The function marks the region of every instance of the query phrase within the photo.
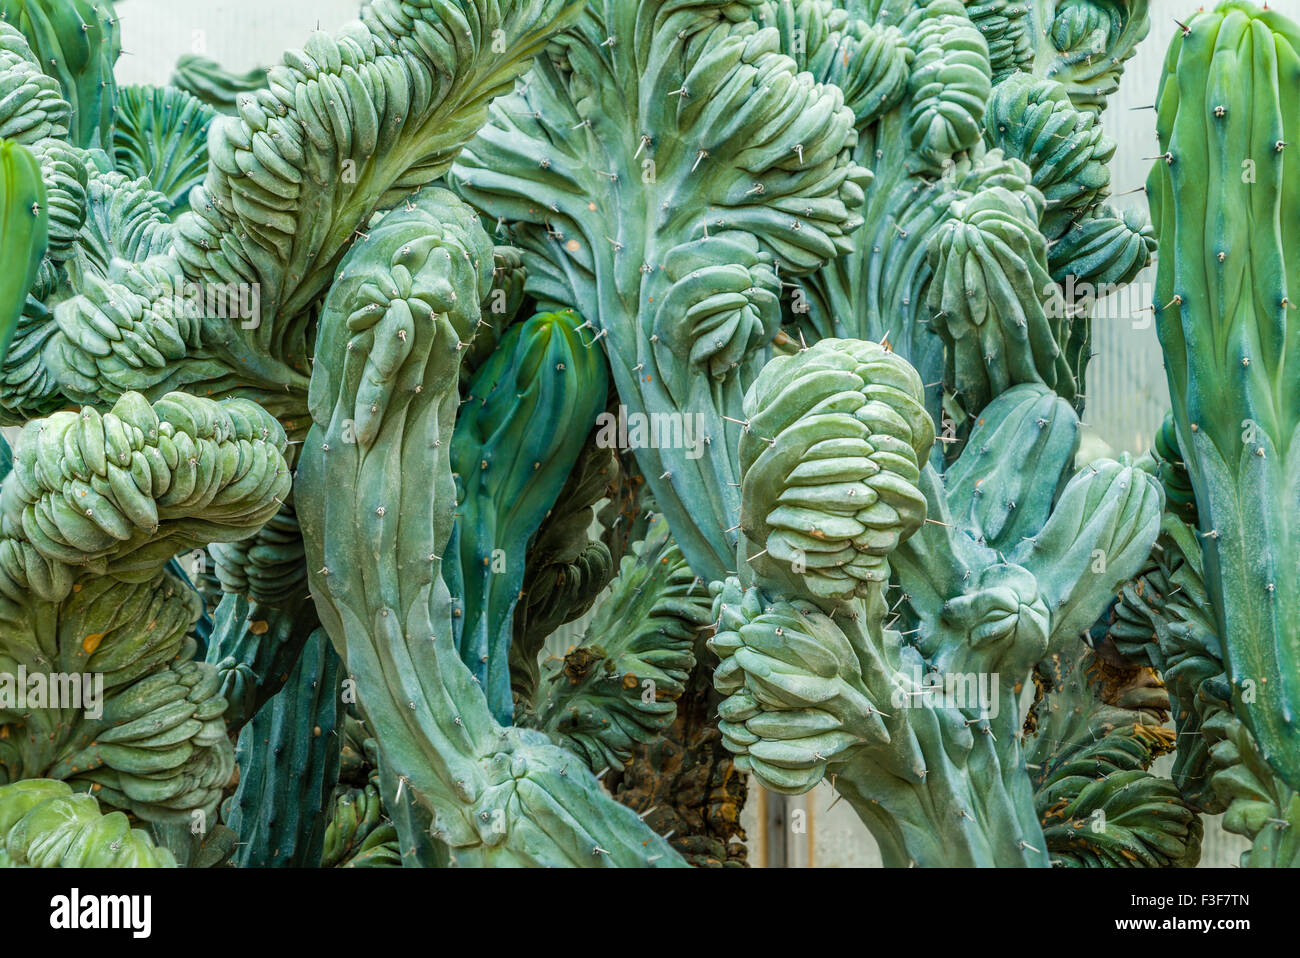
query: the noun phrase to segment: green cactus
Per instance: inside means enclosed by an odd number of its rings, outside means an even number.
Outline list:
[[[443,576],[453,596],[456,637],[459,654],[486,691],[496,721],[511,725],[514,711],[509,666],[515,608],[523,590],[529,546],[572,472],[587,436],[604,406],[608,384],[605,357],[581,334],[585,325],[573,311],[539,314],[509,328],[491,355],[469,382],[451,445],[451,467],[458,476],[458,519],[450,546],[453,557],[443,564]]]
[[[1234,1],[1190,19],[1171,41],[1157,98],[1160,156],[1146,184],[1161,249],[1154,305],[1172,400],[1177,439],[1194,492],[1207,590],[1232,690],[1233,712],[1244,721],[1269,764],[1291,788],[1300,788],[1300,643],[1300,597],[1288,585],[1300,571],[1300,548],[1291,447],[1300,392],[1287,344],[1300,283],[1300,217],[1288,199],[1300,189],[1300,165],[1290,144],[1300,142],[1300,28],[1279,13]]]
[[[1012,3],[1007,0],[967,0],[967,12],[988,43],[994,78],[997,83],[1015,71],[1029,72],[1061,82],[1079,110],[1101,112],[1107,96],[1116,91],[1124,65],[1148,31],[1148,0],[1123,0],[1101,3],[1090,0],[1033,0],[1027,3]]]
[[[60,701],[30,709],[6,707],[0,714],[7,733],[0,743],[0,781],[50,777],[89,786],[100,800],[152,822],[189,822],[193,812],[213,813],[235,764],[225,732],[219,677],[211,667],[192,661],[197,648],[187,633],[202,609],[198,594],[166,572],[173,553],[205,543],[248,536],[270,517],[289,487],[282,429],[259,408],[240,399],[221,404],[175,393],[152,406],[130,392],[103,416],[92,409],[62,413],[26,426],[14,451],[14,466],[0,489],[0,660],[6,676],[45,674],[84,676],[79,697],[64,684]]]
[[[238,97],[266,88],[268,81],[267,76],[269,71],[265,68],[254,69],[242,74],[225,71],[217,61],[195,54],[187,54],[179,58],[170,85],[188,93],[217,112],[229,115],[238,114]]]
[[[298,502],[314,596],[324,624],[356,682],[359,703],[378,732],[382,759],[417,811],[394,819],[405,850],[429,839],[411,831],[413,825],[447,843],[464,863],[680,864],[674,852],[626,809],[606,797],[595,778],[541,733],[496,724],[485,693],[456,654],[452,629],[452,601],[439,573],[456,509],[449,441],[457,410],[460,343],[472,341],[491,276],[492,248],[475,215],[447,191],[425,189],[404,209],[388,214],[349,255],[323,309],[311,398],[314,423],[300,457]]]
[[[1229,528],[1263,530],[1248,557],[1285,572],[1287,510],[1251,525],[1223,510],[1283,498],[1285,430],[1266,411],[1285,377],[1284,331],[1258,301],[1221,322],[1186,283],[1212,269],[1206,200],[1277,214],[1278,230],[1226,232],[1287,296],[1286,203],[1296,29],[1238,3],[1187,24],[1160,95],[1167,161],[1152,180],[1158,227],[1109,201],[1114,151],[1097,118],[1147,24],[1145,1],[757,0],[687,5],[625,0],[371,0],[356,21],[242,77],[198,56],[181,59],[172,88],[115,87],[116,23],[108,0],[0,0],[2,170],[33,201],[6,206],[5,248],[16,253],[0,305],[15,332],[0,371],[0,421],[25,427],[0,486],[0,673],[82,674],[104,685],[96,701],[0,705],[0,859],[7,863],[373,867],[742,865],[745,779],[790,794],[829,782],[874,832],[888,864],[1178,867],[1196,863],[1204,813],[1251,839],[1244,865],[1295,861],[1296,783],[1272,772],[1288,726],[1286,638],[1233,618],[1289,599],[1249,595]],[[1149,457],[1078,462],[1094,301],[1147,265],[1163,240],[1161,323],[1176,408]],[[1228,58],[1204,64],[1208,16],[1265,49],[1224,93],[1261,100],[1278,129],[1263,183],[1230,184],[1212,131],[1254,122],[1251,107],[1197,114]],[[1214,464],[1243,408],[1263,432],[1235,472]],[[1246,702],[1240,683],[1272,653],[1268,704]],[[1024,722],[1018,692],[1032,680],[1040,693]],[[1254,348],[1243,373],[1218,360]],[[1199,396],[1228,394],[1204,422]],[[1172,747],[1172,781],[1150,769]]]
[[[154,189],[168,197],[173,217],[187,210],[189,190],[200,184],[207,172],[208,158],[206,147],[207,132],[215,114],[212,109],[188,94],[169,87],[124,87],[119,92],[117,121],[114,133],[113,149],[117,169],[127,175],[146,178]]]
[[[609,547],[603,540],[590,538],[596,519],[594,506],[607,496],[610,487],[617,484],[622,473],[616,453],[599,441],[600,425],[587,440],[564,488],[529,546],[522,595],[514,616],[514,633],[510,654],[511,682],[516,701],[532,699],[540,679],[539,658],[547,639],[561,626],[586,614],[611,582],[617,570]]]
[[[35,778],[0,786],[0,867],[57,867],[82,868],[175,867],[176,861],[167,849],[156,846],[146,832],[132,827],[122,812],[101,813],[95,798],[76,793],[64,782]]]
[[[1196,808],[1185,800],[1175,782],[1155,776],[1148,770],[1155,759],[1171,750],[1176,736],[1164,727],[1170,702],[1153,671],[1108,659],[1078,642],[1042,662],[1033,677],[1040,690],[1026,724],[1033,731],[1025,752],[1047,848],[1054,865],[1072,867],[1193,867],[1199,858],[1202,827]]]
[[[659,519],[634,556],[625,556],[609,594],[588,628],[583,642],[561,658],[547,662],[535,709],[535,725],[585,759],[594,773],[623,766],[629,760],[633,745],[651,742],[675,719],[675,700],[681,695],[695,661],[694,652],[699,633],[710,623],[711,598],[705,585],[693,575],[670,538],[666,521]]]
[[[284,688],[255,715],[240,735],[237,759],[240,769],[239,787],[229,801],[224,820],[241,838],[234,862],[241,867],[319,867],[331,814],[330,800],[338,781],[341,746],[341,665],[323,630],[317,629],[305,646]]]
[[[723,659],[713,681],[728,698],[719,709],[724,739],[762,783],[779,791],[802,792],[830,776],[879,840],[887,863],[1046,864],[1046,852],[1019,744],[1015,693],[1036,663],[1075,638],[1144,560],[1155,538],[1161,502],[1159,486],[1146,474],[1118,463],[1099,461],[1071,477],[1078,421],[1068,403],[1038,385],[1010,389],[984,410],[965,450],[942,482],[925,461],[933,436],[916,371],[876,344],[823,341],[782,363],[769,363],[752,388],[746,410],[758,456],[745,472],[742,523],[755,554],[740,557],[749,577],[716,586],[719,631],[710,643]],[[978,700],[954,701],[934,691],[931,677],[998,677]],[[786,517],[797,539],[773,530],[775,515]],[[830,580],[817,549],[839,560]],[[901,597],[887,600],[892,571]],[[792,596],[771,602],[764,593]]]
[[[0,20],[8,21],[25,35],[42,70],[57,80],[64,97],[71,107],[70,140],[78,147],[112,149],[117,88],[112,72],[121,51],[119,26],[111,0],[3,0],[0,4]]]
[[[527,289],[543,306],[581,304],[610,360],[610,371],[627,416],[678,416],[703,443],[645,443],[636,449],[638,466],[693,570],[709,580],[731,568],[739,501],[734,450],[739,439],[744,383],[779,324],[779,278],[811,271],[846,249],[869,174],[846,155],[856,135],[840,89],[815,83],[778,50],[778,37],[745,18],[755,4],[682,8],[664,3],[599,2],[541,59],[523,88],[493,104],[489,123],[463,153],[452,174],[457,189],[490,217],[510,221],[528,267]]]
[[[0,140],[0,230],[5,238],[7,265],[0,283],[0,358],[6,355],[29,292],[33,286],[48,244],[49,215],[46,200],[47,196],[39,165],[30,151],[15,142]]]
[[[215,666],[222,679],[222,694],[228,701],[225,719],[229,733],[237,733],[283,686],[319,621],[309,595],[304,547],[292,498],[286,498],[278,512],[253,537],[234,543],[213,543],[201,560],[211,559],[222,592],[215,606],[205,659]]]
[[[1162,673],[1173,700],[1177,747],[1171,776],[1186,804],[1208,814],[1223,814],[1223,828],[1251,840],[1241,859],[1242,867],[1296,867],[1299,863],[1300,798],[1268,765],[1248,728],[1233,712],[1232,693],[1203,576],[1203,559],[1194,528],[1181,519],[1173,506],[1164,516],[1158,545],[1142,574],[1122,591],[1108,626],[1108,635],[1120,651],[1133,658],[1144,658]]]

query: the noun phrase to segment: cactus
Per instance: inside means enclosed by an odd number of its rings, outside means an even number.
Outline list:
[[[1199,858],[1202,825],[1196,808],[1183,798],[1179,786],[1148,771],[1154,759],[1172,750],[1176,736],[1166,727],[1169,700],[1153,670],[1078,644],[1042,662],[1033,675],[1039,692],[1026,726],[1033,729],[1026,756],[1035,788],[1035,802],[1053,864],[1075,867],[1193,867]]]
[[[0,786],[0,867],[62,867],[77,868],[176,867],[175,859],[167,849],[156,846],[146,832],[131,827],[126,815],[119,812],[102,814],[94,797],[77,794],[64,782],[35,778]]]
[[[1290,145],[1300,140],[1300,107],[1293,96],[1300,78],[1300,27],[1275,12],[1234,1],[1192,18],[1171,40],[1157,97],[1160,156],[1146,184],[1162,253],[1157,274],[1154,309],[1169,382],[1177,440],[1194,493],[1206,588],[1231,685],[1232,711],[1243,720],[1268,763],[1290,788],[1300,788],[1300,656],[1297,596],[1287,585],[1300,570],[1300,543],[1296,539],[1295,467],[1291,464],[1292,417],[1300,402],[1287,344],[1300,283],[1300,217],[1286,199],[1300,189],[1300,166]]]
[[[989,406],[943,484],[925,460],[933,437],[916,371],[876,344],[824,340],[793,357],[768,364],[747,398],[753,464],[742,450],[746,576],[716,585],[719,632],[710,642],[724,660],[713,681],[728,698],[719,708],[723,738],[761,782],[779,791],[805,792],[829,775],[876,836],[889,863],[1046,864],[1046,854],[1018,741],[1015,693],[1036,663],[1076,640],[1117,586],[1138,570],[1154,542],[1162,499],[1155,480],[1130,466],[1100,460],[1070,477],[1078,422],[1066,400],[1029,383],[1008,391]],[[978,701],[948,701],[927,691],[929,675],[998,677]],[[900,599],[886,600],[892,574],[897,576]],[[1026,458],[1012,463],[1010,449],[1026,450]]]
[[[234,861],[241,867],[317,867],[321,862],[331,809],[329,801],[337,785],[341,751],[340,724],[340,662],[323,631],[317,629],[307,642],[284,689],[259,711],[240,736],[237,758],[242,775],[224,818],[241,839]]]
[[[0,140],[0,230],[5,238],[7,259],[11,260],[0,283],[0,356],[5,356],[29,292],[34,283],[48,244],[49,213],[46,207],[46,191],[38,164],[30,151],[17,143]]]
[[[687,5],[625,0],[371,0],[356,21],[240,78],[201,58],[182,59],[172,88],[115,87],[116,27],[109,0],[0,0],[4,196],[5,248],[17,250],[0,305],[15,332],[0,372],[0,419],[24,428],[0,488],[0,672],[70,672],[104,680],[103,704],[0,705],[0,837],[6,862],[360,867],[741,865],[740,816],[748,781],[788,794],[829,782],[876,836],[888,864],[1181,867],[1197,862],[1203,813],[1252,840],[1245,864],[1292,864],[1297,800],[1286,767],[1286,634],[1232,627],[1248,599],[1225,514],[1244,487],[1281,499],[1283,431],[1260,410],[1284,371],[1285,349],[1223,373],[1217,315],[1187,288],[1183,261],[1212,266],[1184,176],[1225,161],[1206,144],[1204,17],[1176,42],[1160,100],[1165,149],[1192,152],[1157,166],[1154,233],[1140,211],[1110,205],[1112,143],[1097,119],[1146,25],[1145,2],[765,0]],[[1134,279],[1160,235],[1169,306],[1158,310],[1176,409],[1147,458],[1079,460],[1094,291]],[[1283,52],[1239,69],[1249,95],[1284,108],[1295,30],[1233,3],[1214,18]],[[1211,192],[1279,211],[1288,180],[1286,119],[1257,194],[1210,176]],[[1267,433],[1231,476],[1216,464],[1241,405]],[[1287,292],[1285,229],[1235,237]],[[1257,350],[1280,341],[1255,302],[1231,328]],[[1231,690],[1274,650],[1264,705]],[[1284,508],[1251,553],[1282,569]],[[1230,375],[1229,400],[1206,421],[1196,402]],[[1032,680],[1039,696],[1024,720],[1017,692]],[[1221,128],[1254,121],[1231,105]],[[1172,779],[1151,770],[1173,748]]]
[[[633,745],[651,742],[675,718],[674,700],[680,696],[694,663],[694,649],[699,631],[708,624],[711,601],[703,584],[693,575],[669,537],[666,521],[657,521],[635,556],[625,556],[609,597],[605,600],[586,633],[587,642],[568,652],[563,659],[546,663],[546,674],[535,705],[536,725],[567,744],[596,772],[626,764]]]
[[[147,178],[154,189],[168,197],[172,216],[187,210],[189,190],[201,183],[207,171],[208,159],[205,138],[215,112],[193,96],[172,88],[140,87],[124,87],[119,92],[118,112],[113,144],[116,168],[128,176]]]
[[[510,327],[490,356],[469,381],[452,442],[450,465],[459,478],[458,521],[450,544],[454,557],[444,563],[443,574],[457,607],[453,612],[459,653],[488,693],[489,705],[498,721],[510,725],[513,717],[509,667],[515,608],[523,589],[529,547],[578,460],[585,439],[605,403],[607,375],[604,356],[581,337],[584,325],[572,311],[540,314]]]
[[[323,308],[311,399],[314,425],[298,464],[299,508],[315,600],[324,625],[356,680],[359,701],[379,735],[382,757],[417,807],[417,814],[395,820],[404,850],[423,840],[409,829],[431,822],[434,837],[451,845],[460,861],[480,863],[676,864],[677,855],[630,812],[605,796],[596,779],[538,731],[501,726],[493,719],[485,692],[454,650],[451,599],[439,572],[451,530],[456,501],[449,438],[458,406],[459,344],[472,340],[491,273],[492,249],[475,215],[447,190],[424,190],[404,209],[388,214],[347,258]],[[379,543],[377,566],[369,542]]]
[[[238,112],[238,99],[241,94],[253,93],[266,87],[268,70],[264,68],[254,69],[242,74],[233,73],[222,68],[217,61],[195,54],[188,54],[179,58],[170,85],[193,96],[219,113],[234,115]]]
[[[111,0],[4,0],[0,5],[0,20],[8,21],[25,35],[42,69],[58,80],[64,98],[71,107],[70,139],[77,147],[111,149],[116,109],[116,86],[112,71],[121,52],[119,27]]]
[[[86,784],[105,802],[153,822],[188,821],[191,811],[213,812],[235,763],[221,718],[226,706],[215,670],[192,660],[197,649],[186,633],[201,611],[197,594],[165,571],[172,554],[188,545],[247,536],[270,517],[289,485],[281,427],[256,406],[236,399],[225,404],[177,394],[151,405],[130,392],[103,416],[90,408],[28,424],[15,447],[13,468],[0,489],[0,619],[4,624],[0,655],[7,675],[27,673],[99,674],[104,698],[97,705],[78,696],[48,708],[3,710],[7,739],[0,747],[0,779],[44,777]],[[49,647],[37,641],[38,629],[57,637]]]
[[[695,425],[702,451],[683,442],[638,447],[637,464],[693,570],[709,580],[731,568],[738,499],[734,455],[739,436],[744,374],[779,322],[779,276],[811,271],[846,247],[868,172],[846,156],[855,135],[841,90],[815,83],[777,50],[776,37],[744,19],[715,17],[693,8],[608,2],[591,4],[585,17],[535,69],[524,88],[493,103],[488,124],[454,165],[453,182],[462,195],[492,218],[510,220],[528,265],[527,290],[543,304],[593,304],[583,311],[610,360],[610,372],[628,416],[669,415]]]

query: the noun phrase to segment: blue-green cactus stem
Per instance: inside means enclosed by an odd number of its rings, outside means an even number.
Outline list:
[[[848,156],[857,135],[841,88],[817,82],[780,51],[780,34],[747,18],[763,4],[680,5],[598,0],[537,64],[524,85],[492,106],[490,122],[467,148],[452,172],[458,190],[489,216],[512,222],[528,268],[527,290],[543,305],[572,305],[582,309],[610,359],[611,374],[628,417],[668,417],[693,440],[636,444],[637,463],[692,569],[708,579],[732,569],[739,504],[736,460],[744,389],[780,321],[780,281],[814,270],[848,248],[869,173]]]
[[[470,382],[459,413],[451,449],[451,466],[459,478],[458,520],[452,541],[458,560],[444,563],[444,575],[459,612],[456,625],[458,652],[487,692],[490,707],[499,722],[511,725],[513,714],[509,665],[515,610],[523,588],[529,546],[557,499],[607,398],[608,374],[603,352],[583,333],[591,327],[572,311],[541,313],[511,327]]]
[[[225,820],[241,839],[234,861],[239,867],[320,867],[332,807],[331,799],[338,781],[343,711],[341,696],[343,674],[340,661],[323,630],[317,629],[307,643],[284,688],[261,709],[240,736],[236,757],[240,770],[239,787],[229,801]]]
[[[1300,401],[1300,305],[1300,157],[1300,27],[1277,12],[1233,1],[1191,18],[1171,40],[1157,99],[1160,152],[1147,183],[1160,249],[1154,306],[1172,400],[1177,439],[1194,491],[1207,588],[1232,687],[1234,712],[1244,720],[1269,763],[1292,788],[1300,788],[1300,593],[1292,585],[1300,575],[1300,465],[1296,434]]]
[[[112,0],[3,0],[0,4],[0,20],[8,21],[25,35],[43,70],[58,81],[72,111],[70,141],[78,147],[112,149],[117,89],[113,73],[121,48],[119,24]]]
[[[32,153],[18,143],[0,139],[0,233],[4,238],[4,266],[0,274],[0,359],[7,355],[9,346],[48,245],[49,215],[46,202],[47,194],[38,162]]]
[[[294,493],[307,549],[313,596],[323,623],[356,683],[358,701],[379,741],[385,800],[402,840],[402,852],[426,861],[444,843],[461,864],[681,865],[677,854],[631,812],[608,797],[594,776],[542,733],[496,724],[484,691],[458,656],[453,642],[451,598],[440,573],[457,505],[449,445],[459,403],[458,382],[463,343],[472,341],[492,279],[493,249],[476,215],[446,190],[425,189],[373,228],[368,241],[353,247],[323,308],[311,392],[314,425],[301,454]]]

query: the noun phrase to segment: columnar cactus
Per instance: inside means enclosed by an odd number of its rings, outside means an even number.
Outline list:
[[[1300,27],[1278,13],[1231,1],[1190,19],[1171,41],[1157,98],[1160,153],[1147,183],[1161,250],[1154,306],[1169,382],[1178,441],[1195,496],[1206,588],[1231,685],[1232,711],[1245,722],[1267,761],[1292,789],[1300,788],[1300,598],[1289,585],[1300,573],[1295,464],[1292,449],[1300,392],[1294,350],[1287,348],[1300,293],[1300,214],[1290,200],[1300,188],[1300,167],[1294,144],[1300,141],[1300,109],[1293,94],[1300,81]]]
[[[116,109],[116,86],[112,72],[121,51],[119,26],[111,0],[3,0],[0,4],[0,19],[9,22],[26,36],[42,69],[58,80],[64,98],[71,107],[70,139],[78,147],[111,149]]]
[[[18,143],[0,140],[0,225],[6,244],[6,266],[4,278],[0,280],[0,356],[6,355],[28,293],[35,281],[48,244],[49,215],[46,206],[46,193],[39,166],[31,152]]]

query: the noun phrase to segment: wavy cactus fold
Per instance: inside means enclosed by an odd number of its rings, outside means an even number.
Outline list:
[[[111,0],[4,0],[0,5],[0,19],[10,23],[25,35],[38,62],[58,83],[71,109],[70,138],[75,145],[86,148],[111,149],[116,108],[116,85],[113,75],[114,66],[121,52],[119,25]]]
[[[535,705],[536,725],[584,757],[594,772],[628,763],[634,746],[652,742],[675,720],[676,704],[695,663],[694,651],[700,631],[709,624],[712,601],[704,584],[693,575],[669,536],[666,523],[661,517],[633,555],[625,556],[607,597],[586,632],[583,643],[547,664]]]
[[[5,639],[0,648],[7,675],[22,670],[94,677],[103,700],[2,713],[9,732],[0,750],[0,768],[6,781],[41,776],[85,783],[106,802],[153,822],[188,820],[191,810],[213,811],[234,765],[222,718],[226,706],[215,669],[192,660],[197,649],[186,633],[202,611],[198,594],[166,570],[173,554],[186,548],[249,535],[272,515],[290,483],[282,429],[253,404],[236,400],[222,404],[177,393],[151,404],[129,392],[105,415],[88,408],[28,424],[15,447],[13,468],[0,488],[0,612]]]
[[[1148,184],[1156,221],[1111,199],[1115,149],[1098,118],[1147,24],[1147,0],[690,0],[369,0],[355,21],[241,77],[202,57],[183,57],[171,87],[116,86],[117,26],[111,0],[0,0],[0,220],[10,267],[0,281],[0,423],[25,427],[13,452],[0,440],[0,865],[364,866],[743,866],[746,782],[789,795],[827,784],[850,802],[891,865],[1192,867],[1206,813],[1251,841],[1243,866],[1298,863],[1287,573],[1291,551],[1287,313],[1299,275],[1289,237],[1300,29],[1238,0],[1188,21],[1172,45],[1158,99],[1162,156]],[[1148,265],[1160,240],[1158,322],[1175,406],[1147,456],[1080,456],[1094,305]],[[10,701],[4,682],[19,673],[86,678],[56,700]],[[1168,780],[1152,763],[1174,752]]]
[[[93,797],[73,793],[66,783],[43,779],[30,779],[0,786],[0,867],[55,867],[78,868],[175,867],[176,862],[169,850],[157,846],[145,831],[131,827],[128,817],[120,812],[102,813]]]
[[[65,304],[59,331],[50,336],[42,324],[30,324],[51,375],[29,374],[3,404],[28,417],[60,408],[66,401],[93,403],[90,387],[99,376],[155,398],[180,387],[215,396],[241,395],[261,402],[291,429],[303,429],[314,311],[349,243],[364,231],[370,216],[445,173],[456,153],[482,122],[488,101],[522,71],[543,42],[575,12],[575,0],[541,0],[525,5],[470,2],[401,4],[379,0],[336,37],[320,33],[269,72],[266,87],[239,95],[239,114],[212,120],[205,177],[190,195],[191,208],[169,221],[174,199],[155,192],[134,202],[152,210],[154,242],[119,251],[127,262],[111,270],[100,260],[96,272],[112,286],[98,295],[82,288]],[[146,343],[120,362],[106,354],[102,336],[113,327],[131,330]],[[202,294],[198,308],[189,303],[189,335],[169,337],[165,350],[157,342],[160,327],[174,328],[175,301],[190,298],[190,289]],[[173,180],[203,146],[197,142],[158,186],[174,191]],[[225,304],[231,292],[256,306],[233,317]],[[129,303],[128,317],[114,315],[113,302]],[[345,99],[353,105],[345,111],[330,108]],[[37,86],[32,96],[58,94]],[[491,48],[503,43],[504,57]]]
[[[629,415],[692,416],[707,443],[702,455],[682,446],[636,449],[638,464],[693,570],[712,579],[731,567],[737,506],[735,454],[746,370],[779,325],[778,276],[810,272],[847,248],[868,174],[845,154],[857,136],[840,88],[814,82],[779,51],[779,33],[743,18],[753,4],[736,5],[718,17],[719,6],[689,7],[602,2],[589,5],[582,19],[535,68],[521,89],[493,104],[489,123],[456,163],[453,180],[466,198],[490,216],[512,220],[529,269],[527,288],[542,304],[594,304],[586,311],[610,359],[611,374]]]
[[[0,284],[0,357],[7,355],[9,346],[48,245],[49,217],[46,199],[47,193],[38,163],[32,153],[18,143],[0,140],[0,228],[5,239],[5,269]]]
[[[966,0],[967,12],[988,42],[995,80],[999,82],[1019,70],[1063,83],[1073,103],[1081,110],[1101,112],[1106,98],[1117,89],[1124,66],[1148,31],[1148,0],[1034,0],[1022,3],[1011,0]]]
[[[945,488],[925,459],[934,433],[921,405],[920,378],[897,356],[872,343],[850,344],[866,362],[858,385],[821,394],[798,384],[793,368],[817,368],[822,358],[843,356],[841,345],[825,339],[788,361],[770,363],[751,391],[750,426],[769,421],[790,431],[819,424],[822,443],[837,442],[863,418],[821,412],[859,391],[873,400],[867,442],[895,439],[879,467],[847,448],[826,460],[841,471],[829,478],[872,482],[918,503],[906,511],[891,507],[877,542],[876,570],[847,592],[819,593],[819,568],[800,553],[779,560],[761,551],[746,563],[751,585],[734,579],[715,585],[718,631],[710,643],[723,660],[713,680],[727,698],[719,708],[723,740],[769,788],[800,793],[830,775],[879,840],[888,863],[1046,864],[1046,852],[1019,743],[1015,690],[1033,667],[1092,622],[1116,588],[1142,565],[1155,538],[1162,500],[1158,484],[1139,469],[1101,461],[1071,477],[1078,421],[1069,404],[1041,386],[1016,386],[985,409]],[[747,528],[784,491],[766,484],[760,458],[744,474]],[[958,702],[934,695],[932,675],[969,677],[990,683],[975,697]],[[845,504],[863,495],[850,481],[826,486]],[[809,513],[805,533],[822,530],[825,520]],[[774,438],[755,436],[777,454],[783,431]],[[901,598],[886,599],[895,575]],[[1013,462],[1011,449],[1028,450],[1028,458]],[[871,555],[870,537],[852,546]]]

